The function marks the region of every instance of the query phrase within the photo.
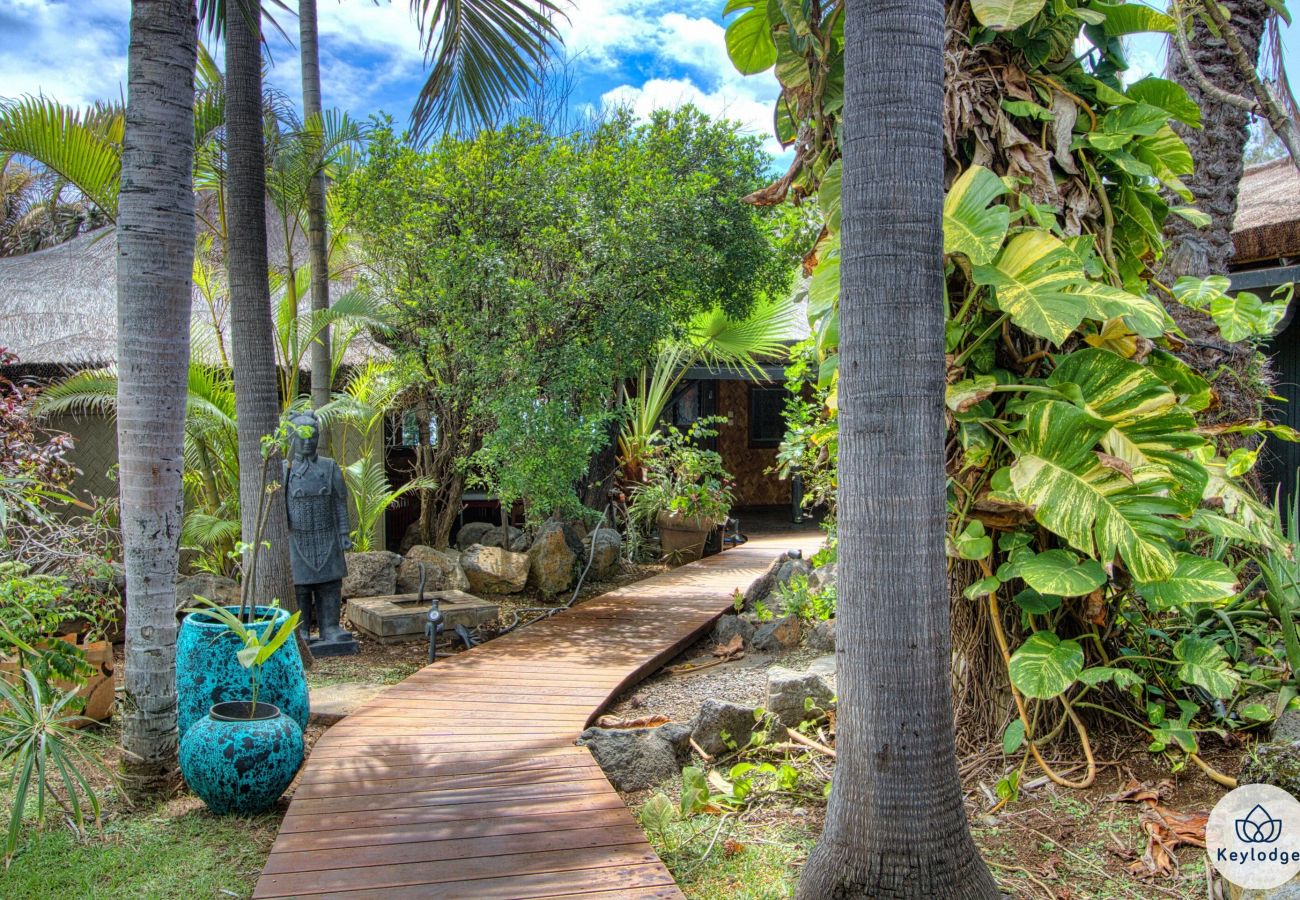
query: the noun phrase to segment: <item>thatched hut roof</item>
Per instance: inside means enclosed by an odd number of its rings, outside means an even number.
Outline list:
[[[1288,157],[1246,169],[1240,183],[1237,212],[1234,221],[1233,239],[1235,248],[1234,265],[1300,255],[1300,173]]]
[[[61,245],[23,255],[0,258],[0,346],[17,353],[24,368],[35,371],[72,370],[101,367],[115,363],[117,326],[116,303],[116,231],[110,227],[79,236]],[[200,293],[195,290],[192,317],[196,323],[211,324],[213,314]],[[345,363],[361,363],[373,348],[368,341],[358,340],[350,349]],[[222,322],[222,331],[229,347],[229,322]]]

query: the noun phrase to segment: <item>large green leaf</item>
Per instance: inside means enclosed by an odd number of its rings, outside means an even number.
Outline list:
[[[1090,593],[1106,582],[1106,575],[1101,565],[1094,560],[1080,561],[1076,555],[1061,549],[1054,549],[1036,555],[1024,560],[1017,565],[1017,572],[1020,578],[1033,589],[1043,594],[1067,597],[1080,596]]]
[[[1149,465],[1126,474],[1107,464],[1092,451],[1098,440],[1111,429],[1109,424],[1070,404],[1058,401],[1038,401],[1026,411],[1023,432],[1016,441],[1017,458],[1010,470],[1010,481],[1018,500],[1032,508],[1037,521],[1081,551],[1107,565],[1118,554],[1136,580],[1163,581],[1174,569],[1174,559],[1167,542],[1180,533],[1178,524],[1163,517],[1181,512],[1182,504],[1166,496],[1172,480],[1164,471]]]
[[[821,181],[818,193],[818,204],[828,229],[832,232],[838,232],[840,227],[841,212],[842,168],[841,160],[836,160],[827,170]]]
[[[767,5],[763,4],[745,13],[727,27],[725,37],[727,50],[733,64],[740,73],[747,75],[756,74],[771,68],[777,61],[777,49],[772,37],[771,25],[767,12]]]
[[[1009,31],[1024,25],[1036,16],[1045,6],[1046,0],[972,0],[971,9],[981,24],[996,31]]]
[[[1287,305],[1285,301],[1262,302],[1256,294],[1244,291],[1234,295],[1222,294],[1211,300],[1209,310],[1224,339],[1231,342],[1237,342],[1253,337],[1269,337],[1285,315]]]
[[[1159,77],[1149,76],[1131,85],[1125,93],[1131,100],[1157,107],[1165,111],[1170,117],[1189,125],[1199,127],[1201,123],[1201,111],[1196,102],[1192,100],[1185,89],[1176,82]]]
[[[1007,190],[1001,179],[987,168],[976,165],[968,169],[954,182],[945,199],[943,215],[945,254],[962,253],[975,265],[983,265],[991,262],[997,254],[1005,238],[1010,219],[1010,209],[1004,205],[989,206]]]
[[[1231,668],[1231,663],[1224,650],[1213,640],[1189,635],[1182,638],[1174,647],[1174,656],[1181,664],[1178,670],[1178,677],[1187,683],[1198,685],[1217,698],[1225,699],[1233,695],[1240,678]]]
[[[1106,17],[1103,27],[1106,36],[1113,37],[1146,32],[1174,33],[1176,23],[1171,17],[1139,2],[1102,3],[1104,2],[1092,2],[1090,9],[1100,12]]]
[[[1058,239],[1044,230],[1035,229],[1018,234],[1009,241],[993,264],[974,266],[975,283],[993,287],[996,306],[1011,315],[1012,321],[1026,331],[1061,345],[1085,318],[1101,321],[1122,316],[1133,330],[1145,336],[1158,336],[1164,328],[1163,309],[1153,301],[1087,278],[1078,255]]]
[[[1073,684],[1083,670],[1084,654],[1079,644],[1071,640],[1062,641],[1056,634],[1046,631],[1039,631],[1030,636],[1011,656],[1009,671],[1011,681],[1022,694],[1037,699],[1047,699],[1060,695]]]
[[[1236,577],[1228,567],[1219,561],[1187,553],[1178,553],[1176,557],[1174,570],[1166,580],[1152,583],[1138,582],[1137,591],[1153,606],[1163,609],[1186,604],[1199,603],[1211,603],[1232,597],[1237,591]]]

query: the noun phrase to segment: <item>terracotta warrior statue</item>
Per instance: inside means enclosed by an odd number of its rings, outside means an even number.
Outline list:
[[[360,650],[352,634],[340,628],[342,578],[348,573],[344,551],[351,549],[347,491],[340,468],[333,459],[317,456],[320,426],[315,414],[308,412],[292,416],[290,422],[295,431],[292,441],[292,458],[284,463],[284,487],[290,535],[290,556],[297,600],[313,654],[323,656],[356,654]],[[313,626],[319,631],[319,637],[310,639]]]

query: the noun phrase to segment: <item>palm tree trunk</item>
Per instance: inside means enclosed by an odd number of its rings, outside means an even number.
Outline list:
[[[1194,196],[1194,205],[1212,218],[1209,227],[1199,229],[1178,216],[1170,216],[1164,230],[1169,246],[1165,264],[1166,272],[1174,276],[1225,273],[1233,251],[1231,233],[1248,134],[1249,113],[1208,95],[1175,45],[1169,50],[1166,76],[1179,83],[1202,110],[1203,129],[1193,129],[1176,122],[1173,127],[1188,146],[1195,161],[1195,175],[1184,180]],[[1251,97],[1249,82],[1222,39],[1212,35],[1199,16],[1192,19],[1193,29],[1188,41],[1194,62],[1215,86],[1241,97]],[[1230,20],[1248,53],[1255,59],[1272,11],[1264,0],[1220,0],[1231,11]]]
[[[228,155],[228,250],[227,257],[233,369],[235,386],[240,468],[241,529],[244,541],[253,542],[263,490],[261,439],[276,431],[281,417],[268,279],[260,40],[261,0],[248,0],[242,3],[226,3],[226,124]],[[288,529],[284,502],[273,499],[262,537],[270,545],[259,550],[253,596],[257,603],[267,603],[276,598],[288,609],[296,608],[288,550]],[[271,467],[271,480],[279,481],[279,467]]]
[[[326,178],[323,166],[312,176],[307,193],[307,208],[311,282],[311,307],[313,311],[323,311],[330,307],[328,257],[325,210]],[[322,115],[317,8],[316,0],[299,0],[299,13],[304,120]],[[313,343],[310,356],[312,407],[318,409],[329,402],[331,390],[330,367],[331,363],[330,334],[327,326]]]
[[[194,0],[133,0],[128,57],[128,89],[117,227],[118,265],[118,393],[117,414],[121,524],[127,585],[124,718],[122,734],[124,781],[130,793],[143,797],[174,786],[177,772],[177,730],[175,676],[176,617],[175,588],[182,521],[183,450],[195,227],[193,188],[193,88],[197,40]]]
[[[840,371],[840,567],[838,671],[837,767],[824,832],[803,870],[799,898],[994,898],[1000,896],[969,835],[956,763],[950,677],[950,627],[944,544],[946,517],[942,247],[943,157],[943,0],[859,0],[845,4],[845,84]]]

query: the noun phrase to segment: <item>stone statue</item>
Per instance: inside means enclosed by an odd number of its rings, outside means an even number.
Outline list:
[[[320,426],[314,412],[295,414],[289,422],[295,430],[292,440],[292,458],[284,463],[284,489],[290,536],[290,557],[297,601],[302,614],[302,625],[309,637],[314,625],[320,637],[308,641],[314,655],[324,656],[356,654],[360,649],[353,635],[340,627],[342,578],[348,573],[344,551],[351,549],[347,489],[339,466],[333,459],[317,456]]]

